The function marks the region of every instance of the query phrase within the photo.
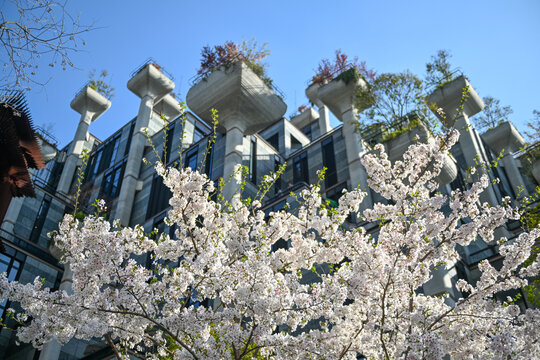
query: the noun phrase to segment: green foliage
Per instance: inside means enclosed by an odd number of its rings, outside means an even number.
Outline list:
[[[423,119],[427,119],[431,117],[431,112],[425,99],[423,81],[409,71],[398,73],[384,73],[377,76],[371,85],[370,94],[366,93],[362,96],[357,96],[356,104],[359,111],[364,110],[358,104],[360,103],[373,105],[361,115],[361,121],[366,124],[381,123],[385,124],[390,128],[394,127],[396,123],[406,120],[408,115],[414,112]]]
[[[419,119],[417,118],[409,122],[402,124],[401,126],[390,132],[385,133],[382,137],[380,141],[382,143],[384,143],[396,138],[402,134],[406,132],[423,124],[423,122]]]
[[[504,122],[508,120],[509,115],[513,113],[511,106],[501,106],[499,100],[489,96],[483,98],[485,106],[484,110],[481,113],[474,117],[472,119],[476,127],[482,132],[494,128]]]
[[[529,285],[524,288],[524,291],[527,299],[531,304],[537,308],[540,308],[540,277],[538,277],[529,280]],[[540,226],[540,203],[537,203],[536,206],[523,215],[523,221],[525,228],[529,230]],[[540,238],[538,238],[535,243],[531,251],[531,256],[524,262],[524,267],[531,265],[537,258],[540,253]],[[537,189],[536,195],[540,197],[540,185]]]
[[[271,53],[266,48],[266,43],[259,47],[256,41],[253,39],[249,41],[244,41],[239,45],[231,41],[227,41],[222,45],[216,45],[212,47],[208,46],[203,47],[201,54],[201,63],[197,73],[204,79],[214,71],[223,67],[228,68],[239,61],[243,61],[268,87],[272,87],[273,81],[267,74],[266,64],[261,61]]]
[[[527,137],[529,142],[534,143],[540,141],[540,111],[538,110],[533,110],[533,120],[527,123],[528,131],[524,132]]]
[[[89,73],[90,82],[89,83],[89,87],[96,91],[105,97],[110,100],[114,95],[114,89],[109,83],[110,80],[106,79],[110,76],[109,75],[107,70],[102,70],[97,78],[95,69]]]
[[[426,75],[425,79],[427,86],[435,86],[436,88],[440,88],[452,81],[454,78],[451,69],[451,64],[449,63],[449,59],[452,55],[446,50],[439,50],[436,55],[431,57],[431,62],[426,63]]]

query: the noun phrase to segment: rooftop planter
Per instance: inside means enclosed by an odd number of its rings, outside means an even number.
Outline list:
[[[170,94],[169,94],[164,97],[155,105],[154,104],[153,110],[161,116],[168,120],[174,118],[180,114],[181,110],[180,104],[176,98]]]
[[[243,60],[226,67],[221,67],[208,74],[204,81],[200,81],[191,87],[186,96],[186,101],[190,109],[208,124],[212,125],[211,109],[217,109],[219,113],[219,130],[223,132],[234,123],[236,127],[241,127],[243,132],[247,135],[255,133],[282,117],[286,110],[286,105],[280,97],[269,87],[263,81]]]
[[[540,184],[540,157],[535,159],[534,160],[532,170],[532,174],[537,183]]]
[[[494,152],[498,154],[504,151],[504,155],[511,154],[517,151],[525,145],[525,142],[522,136],[511,122],[506,121],[493,128],[486,131],[481,137]]]
[[[402,160],[404,154],[410,146],[418,142],[425,143],[432,140],[433,136],[427,126],[420,119],[415,119],[393,132],[388,132],[381,141],[384,143],[389,159],[392,163],[398,160]],[[446,154],[440,174],[435,179],[441,186],[452,182],[456,177],[458,172],[455,160]]]
[[[98,118],[111,106],[111,101],[92,88],[90,84],[86,84],[76,95],[75,98],[71,101],[70,105],[72,109],[81,114],[85,111],[92,113],[91,121],[94,121]]]
[[[453,127],[458,117],[464,114],[469,117],[474,115],[483,110],[484,104],[481,98],[470,84],[468,80],[465,76],[461,75],[449,82],[442,84],[434,90],[428,98],[428,102],[433,105],[433,112],[441,121],[447,127]],[[458,109],[463,105],[462,111]]]
[[[317,89],[317,96],[330,110],[341,121],[343,121],[343,114],[354,107],[357,111],[361,111],[370,105],[362,105],[365,103],[363,94],[369,93],[369,86],[364,77],[357,69],[353,67],[340,74],[324,85],[320,85]],[[357,101],[362,97],[362,102]]]
[[[159,69],[152,63],[148,63],[138,70],[134,74],[127,84],[128,89],[141,98],[148,96],[152,97],[155,103],[159,102],[159,101],[173,90],[175,85],[171,78]]]
[[[308,107],[298,114],[291,117],[290,122],[294,125],[299,129],[303,128],[312,122],[319,118],[319,114],[314,108],[310,107]]]

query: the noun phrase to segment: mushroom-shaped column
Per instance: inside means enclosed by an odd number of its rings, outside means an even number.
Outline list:
[[[88,129],[91,122],[94,121],[110,108],[111,102],[102,95],[87,85],[75,96],[70,105],[72,109],[78,112],[81,116],[75,135],[68,151],[68,155],[65,163],[64,168],[57,187],[57,190],[66,194],[69,193],[70,188],[75,171],[79,161],[80,156],[89,138]]]
[[[147,64],[128,81],[127,88],[141,98],[139,110],[132,138],[117,207],[115,215],[122,225],[128,226],[130,221],[131,213],[145,145],[147,141],[146,135],[143,130],[149,126],[150,121],[154,105],[161,101],[165,101],[162,107],[165,109],[170,109],[171,102],[165,98],[174,88],[174,82],[165,75],[152,64]]]
[[[328,109],[322,101],[318,97],[318,90],[321,86],[318,84],[311,84],[305,91],[306,96],[307,96],[311,103],[315,104],[318,108],[319,118],[319,122],[320,136],[321,136],[330,131],[332,128],[329,121],[329,113]]]
[[[168,120],[174,119],[175,117],[179,115],[182,109],[178,101],[171,95],[169,94],[164,97],[157,103],[154,105],[153,110],[161,116]]]
[[[310,107],[299,114],[291,118],[290,121],[294,126],[301,130],[316,119],[318,118],[320,123],[320,115],[314,108]],[[315,139],[320,136],[324,134],[323,130],[321,128],[319,133],[312,133],[312,139]]]
[[[281,118],[286,110],[286,104],[244,63],[240,61],[227,68],[222,68],[211,73],[207,78],[194,85],[187,93],[186,100],[188,105],[191,110],[210,125],[212,125],[211,109],[217,109],[219,116],[219,126],[218,130],[226,134],[223,178],[227,183],[222,191],[226,200],[230,201],[238,192],[241,180],[241,176],[235,168],[242,163],[243,143],[243,137],[257,132]]]
[[[484,109],[484,104],[482,100],[475,90],[464,76],[459,76],[458,78],[436,90],[430,95],[428,100],[430,104],[434,104],[438,109],[442,109],[442,113],[439,111],[433,111],[435,114],[447,128],[455,128],[460,132],[459,145],[468,169],[476,167],[478,158],[485,158],[483,148],[479,141],[477,134],[470,126],[469,117],[473,116]],[[480,198],[483,202],[487,202],[491,205],[498,204],[493,188],[490,186],[482,193]],[[479,175],[487,172],[483,169],[479,169]]]
[[[62,346],[54,338],[44,345],[40,353],[39,360],[43,360],[58,359],[61,351]],[[73,274],[68,263],[64,264],[64,270],[60,285],[59,286],[59,291],[65,291],[69,295],[73,295],[73,290],[72,286],[73,280]],[[55,245],[52,241],[49,246],[49,251],[56,259],[60,260],[62,254],[60,250]]]
[[[318,97],[343,124],[343,136],[345,141],[351,186],[358,186],[367,192],[366,197],[359,208],[363,210],[371,208],[373,203],[371,193],[368,187],[367,178],[367,174],[360,161],[361,157],[365,154],[367,150],[360,136],[353,126],[357,118],[357,110],[354,106],[354,99],[356,91],[360,88],[365,88],[368,86],[361,77],[351,79],[348,83],[340,79],[335,79],[324,85],[318,89]]]
[[[522,177],[517,165],[517,160],[513,158],[513,153],[517,151],[525,145],[524,139],[511,122],[504,122],[496,127],[485,132],[481,137],[496,154],[503,152],[502,163],[516,197],[518,196],[529,196]]]

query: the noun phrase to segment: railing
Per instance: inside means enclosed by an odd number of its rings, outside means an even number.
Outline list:
[[[172,74],[165,70],[165,68],[160,65],[152,58],[148,58],[142,65],[138,67],[130,74],[130,78],[134,77],[137,74],[143,69],[146,65],[151,64],[158,70],[168,77],[169,79],[174,80],[174,78]]]
[[[3,229],[0,229],[0,237],[7,245],[16,249],[26,254],[42,261],[46,263],[57,270],[63,271],[63,267],[59,264],[57,259],[52,256],[48,251],[39,246],[33,244],[27,240],[19,236],[7,231]]]
[[[267,200],[263,206],[262,207],[263,211],[266,207],[267,208],[275,203],[277,203],[280,199],[289,197],[289,196],[291,192],[295,192],[301,189],[305,188],[309,188],[309,184],[305,182],[298,182],[293,185],[289,187],[286,189],[280,191],[275,195]]]
[[[82,87],[78,89],[74,96],[75,99],[79,94],[83,92],[85,88],[91,84],[91,81],[87,81]]]
[[[44,139],[45,140],[56,147],[58,146],[58,140],[51,134],[41,127],[39,126],[34,126],[35,131],[41,135]]]
[[[435,83],[428,84],[428,86],[426,89],[426,99],[432,93],[439,88],[440,88],[442,84],[445,84],[453,80],[459,76],[463,76],[463,71],[459,68],[454,68],[448,75],[438,78],[437,78]]]
[[[342,67],[324,76],[317,80],[317,83],[321,83],[326,81],[328,82],[332,80],[337,76],[340,74],[353,68],[355,68],[355,64],[349,63]],[[308,87],[314,84],[313,78],[305,82]]]
[[[228,62],[230,63],[223,64],[210,71],[205,72],[200,74],[197,74],[189,79],[189,82],[191,86],[193,86],[197,84],[201,81],[206,78],[214,71],[224,66],[226,66],[224,67],[230,66],[239,61],[243,61],[246,60],[242,57],[238,57]],[[265,84],[278,96],[283,100],[286,98],[285,95],[282,90],[278,87],[272,82],[270,85],[266,83]]]
[[[48,182],[39,177],[35,176],[32,177],[32,181],[35,187],[45,192],[54,198],[55,198],[61,202],[66,206],[73,207],[73,200],[65,195],[61,194],[62,193],[57,192],[55,188],[48,184]]]

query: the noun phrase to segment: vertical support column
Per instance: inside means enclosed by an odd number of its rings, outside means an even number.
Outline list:
[[[223,195],[226,201],[234,202],[235,199],[239,199],[240,194],[237,192],[239,191],[242,179],[241,178],[242,174],[238,171],[234,172],[237,170],[237,166],[242,164],[243,145],[244,133],[245,130],[240,127],[242,122],[229,122],[228,125],[232,125],[226,130],[224,166],[223,178],[226,183],[223,190]]]
[[[503,165],[509,181],[516,198],[521,197],[526,197],[530,195],[527,190],[521,174],[517,166],[517,162],[514,158],[512,153],[508,152],[509,153],[505,154],[501,160]],[[519,189],[523,189],[520,193]]]
[[[160,106],[160,112],[165,116],[178,113],[178,106],[176,101],[164,98],[174,89],[174,82],[163,74],[157,67],[152,64],[148,64],[143,67],[129,80],[127,85],[128,89],[140,97],[141,101],[127,160],[116,210],[114,217],[118,219],[122,225],[129,226],[142,160],[147,139],[143,129],[149,127],[154,106],[163,100]]]
[[[473,168],[477,167],[476,159],[478,156],[481,160],[485,158],[482,146],[478,142],[475,136],[474,130],[472,129],[469,121],[469,117],[464,110],[460,117],[455,121],[455,128],[460,132],[460,136],[458,144],[465,159],[468,168]],[[492,206],[498,205],[498,201],[492,185],[489,185],[480,196],[480,201],[489,203]],[[489,176],[488,172],[484,168],[480,168],[477,174],[480,176],[485,174]]]
[[[366,152],[366,149],[360,136],[354,127],[353,123],[356,119],[357,115],[355,110],[352,106],[342,114],[343,128],[343,136],[345,141],[350,179],[351,186],[354,187],[359,186],[362,190],[366,191],[366,197],[360,206],[361,211],[372,207],[373,203],[370,189],[368,185],[368,179],[367,174],[360,160]]]
[[[319,102],[321,106],[318,106],[319,118],[318,122],[321,136],[327,133],[332,129],[330,125],[329,118],[329,111],[327,107],[323,104]]]
[[[331,111],[332,111],[337,118],[343,122],[343,126],[342,133],[345,141],[350,181],[351,188],[359,187],[366,192],[366,196],[360,206],[360,211],[372,208],[373,204],[372,194],[367,182],[368,178],[366,172],[360,160],[367,150],[360,136],[354,127],[354,123],[357,119],[357,110],[354,106],[354,99],[357,89],[367,86],[363,79],[359,78],[355,81],[351,81],[347,83],[341,80],[334,80],[322,86],[316,85],[311,85],[306,91],[306,95],[310,98],[320,102]],[[313,94],[315,89],[317,89],[317,94],[316,99]]]
[[[58,360],[61,352],[62,345],[54,338],[50,341],[44,345],[40,353],[39,360]],[[64,271],[61,282],[59,287],[59,291],[65,291],[69,295],[73,295],[72,283],[73,281],[73,274],[70,268],[69,264],[64,264]]]
[[[58,185],[57,190],[65,194],[69,194],[70,187],[82,152],[89,135],[88,130],[93,116],[92,112],[85,110],[82,114],[72,143],[70,147]]]
[[[70,189],[71,183],[82,152],[85,147],[88,140],[88,131],[90,123],[99,117],[111,106],[111,102],[103,96],[88,86],[86,86],[75,96],[70,105],[72,109],[78,112],[81,116],[78,126],[71,145],[69,149],[67,158],[57,187],[57,191],[68,194]]]
[[[134,201],[135,193],[144,151],[145,144],[148,141],[145,134],[142,129],[147,128],[149,124],[155,99],[148,95],[144,95],[141,100],[139,111],[129,151],[121,189],[115,216],[123,226],[128,226]]]

